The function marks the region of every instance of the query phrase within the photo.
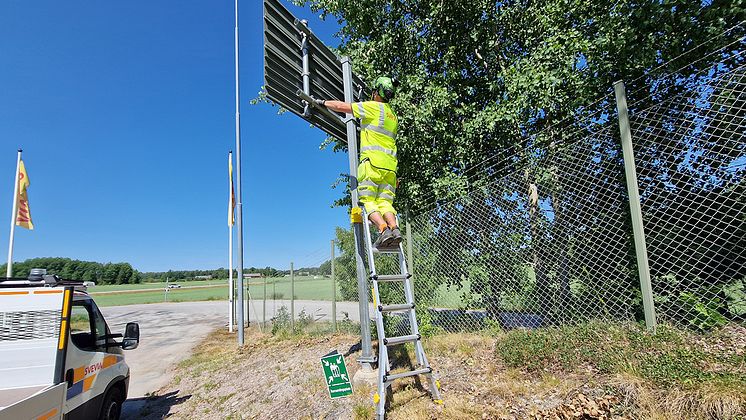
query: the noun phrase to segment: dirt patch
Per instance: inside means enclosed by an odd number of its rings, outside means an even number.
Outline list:
[[[172,382],[147,401],[140,415],[147,419],[180,418],[222,419],[227,418],[298,419],[364,419],[373,417],[372,389],[355,389],[354,396],[337,400],[329,399],[323,380],[319,358],[335,349],[345,355],[359,340],[351,335],[301,336],[281,338],[251,330],[246,333],[246,346],[238,351],[235,342],[235,336],[224,332],[215,332],[196,348],[193,356],[179,364],[175,370]],[[458,334],[441,336],[427,340],[425,344],[431,363],[440,376],[444,405],[434,404],[424,386],[415,377],[395,382],[387,418],[408,420],[425,418],[452,419],[475,418],[506,419],[582,418],[591,419],[624,418],[618,407],[619,398],[608,393],[602,381],[587,381],[588,376],[581,373],[559,377],[552,375],[528,375],[517,370],[505,368],[494,359],[494,339],[486,336]],[[403,349],[392,356],[395,367],[406,367],[414,361],[412,349]],[[348,369],[353,376],[358,367],[356,360],[358,352],[346,355]]]

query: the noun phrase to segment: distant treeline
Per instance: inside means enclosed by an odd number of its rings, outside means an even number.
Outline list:
[[[223,279],[228,278],[228,269],[224,268],[209,270],[171,270],[163,272],[149,272],[141,273],[145,281],[167,281],[165,280],[176,281],[193,280],[199,277],[210,276],[214,279]],[[297,275],[328,275],[331,273],[329,260],[318,267],[307,267],[295,268],[294,270]],[[261,268],[253,267],[244,268],[244,274],[253,273],[259,273],[266,277],[281,277],[289,274],[290,270],[280,270],[270,267]],[[234,277],[237,277],[237,270],[234,268]]]
[[[55,274],[64,279],[88,281],[93,281],[99,284],[128,284],[145,282],[194,280],[199,277],[210,276],[214,279],[224,279],[228,277],[228,269],[222,268],[210,270],[172,270],[161,272],[146,272],[142,273],[136,270],[128,263],[103,263],[75,260],[69,258],[53,257],[27,259],[22,262],[14,262],[13,269],[13,277],[26,278],[32,268],[42,268],[47,270],[48,274]],[[290,270],[280,270],[270,267],[261,268],[249,267],[244,269],[244,274],[253,273],[259,273],[266,277],[281,277],[289,274]],[[330,264],[328,260],[319,267],[304,267],[295,269],[296,275],[330,275]],[[6,268],[6,263],[0,266],[0,275],[4,275]],[[234,276],[238,275],[235,268]]]
[[[128,263],[103,263],[75,260],[68,258],[54,257],[31,258],[22,262],[13,262],[13,277],[26,278],[32,268],[41,268],[46,269],[48,274],[54,274],[64,279],[91,281],[101,284],[127,284],[140,283],[144,277]],[[7,264],[3,264],[0,268],[0,273],[5,273]]]
[[[193,280],[200,276],[210,276],[215,279],[223,279],[228,278],[228,269],[224,268],[209,270],[171,270],[163,272],[147,272],[143,273],[144,281],[166,281],[167,279],[171,281],[180,280]],[[269,267],[261,268],[249,267],[244,269],[244,274],[251,273],[260,273],[267,277],[275,277],[284,275],[282,271]],[[234,268],[234,277],[238,271]]]

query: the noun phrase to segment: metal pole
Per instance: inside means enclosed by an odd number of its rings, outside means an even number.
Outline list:
[[[331,309],[332,315],[332,322],[334,331],[337,331],[336,303],[336,294],[337,290],[335,272],[335,241],[331,239],[331,261],[330,259],[331,267],[331,273],[332,295],[332,305]]]
[[[377,360],[372,353],[372,349],[368,300],[367,274],[363,260],[364,251],[363,246],[363,230],[365,225],[358,207],[359,200],[357,188],[358,184],[357,178],[358,158],[357,129],[352,114],[346,114],[346,125],[350,175],[349,180],[349,186],[351,194],[352,208],[352,225],[355,241],[355,256],[358,287],[359,306],[361,337],[361,347],[362,353],[358,360],[363,368],[367,370],[371,369],[370,364]],[[343,77],[345,102],[352,103],[354,99],[352,75],[352,64],[348,57],[341,58]]]
[[[303,91],[306,95],[310,95],[310,86],[309,53],[308,40],[309,36],[306,31],[302,31],[301,33],[302,41],[301,39],[302,61],[302,70]],[[306,117],[310,116],[310,102],[306,101],[305,103],[303,115]],[[307,20],[301,20],[300,23],[307,28]]]
[[[616,81],[614,85],[625,169],[625,174],[630,206],[630,213],[632,224],[640,283],[642,294],[646,325],[648,330],[655,332],[656,326],[656,318],[644,230],[636,170],[631,132],[628,115],[625,86],[622,81]]]
[[[239,43],[238,20],[238,0],[235,0],[235,19],[234,42],[235,48],[234,52],[235,60],[235,105],[236,109],[235,120],[236,154],[237,182],[237,209],[236,216],[238,249],[237,265],[238,263],[237,276],[237,289],[241,292],[238,294],[237,317],[238,323],[237,327],[238,331],[237,337],[239,346],[244,345],[244,319],[243,312],[244,308],[243,281],[243,242],[242,209],[242,187],[240,119],[239,82]]]
[[[268,278],[264,277],[263,290],[263,302],[262,309],[263,307],[262,324],[264,326],[266,326],[266,308],[267,288],[267,279]]]
[[[233,221],[234,220],[229,220],[229,267],[229,324],[228,329],[232,334],[235,321],[234,320],[234,290],[233,267]],[[232,219],[233,213],[233,190],[232,167],[232,150],[229,154],[229,193],[229,217]]]
[[[9,244],[6,277],[12,277],[12,264],[14,240],[14,234],[18,208],[18,200],[19,178],[20,165],[22,149],[18,149],[17,156],[17,164],[14,176],[14,186],[12,210],[10,229]]]
[[[295,317],[295,309],[294,302],[295,298],[294,291],[294,271],[293,262],[291,262],[290,265],[291,287],[291,293],[290,291],[291,297],[291,331],[294,331]]]

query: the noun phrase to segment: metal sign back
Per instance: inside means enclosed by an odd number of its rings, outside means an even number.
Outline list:
[[[312,107],[308,108],[298,92],[304,92],[303,38],[305,34],[308,51],[308,74],[310,81],[307,94],[313,98],[344,100],[342,65],[338,57],[311,32],[306,25],[296,18],[277,0],[264,0],[264,62],[265,88],[269,99],[299,116],[331,135],[343,141],[347,139],[343,116]],[[353,76],[355,88],[354,100],[359,101],[367,88],[358,76]]]

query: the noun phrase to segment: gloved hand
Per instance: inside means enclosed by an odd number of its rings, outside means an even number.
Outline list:
[[[322,99],[315,99],[314,101],[317,105],[324,106],[326,101]]]

